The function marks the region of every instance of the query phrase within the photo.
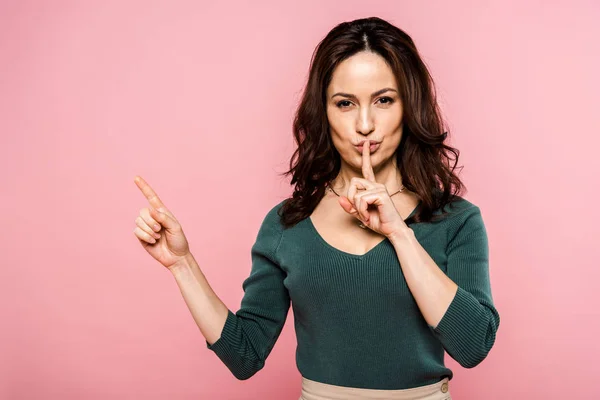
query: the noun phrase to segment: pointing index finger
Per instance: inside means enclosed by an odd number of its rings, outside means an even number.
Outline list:
[[[370,141],[368,140],[363,143],[362,160],[362,169],[363,177],[368,180],[372,182],[376,182],[374,174],[371,163],[370,152]]]
[[[140,189],[149,202],[152,207],[156,209],[161,208],[166,209],[166,208],[156,193],[146,182],[142,177],[136,176],[134,180],[136,184]]]

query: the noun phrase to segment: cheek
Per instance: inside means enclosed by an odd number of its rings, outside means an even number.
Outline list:
[[[355,137],[354,128],[351,121],[346,118],[333,116],[333,117],[328,119],[329,123],[329,129],[332,140],[336,146],[344,146]]]
[[[386,143],[381,153],[384,158],[388,158],[393,156],[397,149],[401,141],[401,131],[397,131],[387,135],[384,139],[384,143]]]
[[[337,133],[334,131],[331,132],[331,137],[333,144],[333,145],[343,158],[347,158],[348,150],[348,141],[346,138],[342,137]]]
[[[385,128],[386,132],[391,132],[398,129],[402,122],[402,114],[401,109],[397,108],[399,109],[393,110],[385,110],[389,112],[382,113],[378,116],[380,125]]]
[[[333,112],[328,115],[328,120],[330,127],[337,135],[341,136],[345,136],[348,132],[349,120],[350,119],[346,118],[338,113]]]

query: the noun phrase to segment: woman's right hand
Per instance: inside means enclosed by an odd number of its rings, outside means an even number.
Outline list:
[[[189,245],[180,224],[174,216],[165,206],[154,191],[140,176],[136,176],[134,180],[136,184],[140,189],[149,202],[150,207],[142,208],[139,215],[135,220],[136,226],[134,233],[146,251],[155,259],[167,268],[169,268],[189,255]],[[163,213],[158,211],[163,209]]]

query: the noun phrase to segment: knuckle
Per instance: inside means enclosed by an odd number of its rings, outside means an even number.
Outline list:
[[[143,230],[138,228],[139,229],[136,234],[139,238],[148,242],[153,243],[157,241],[149,234]]]
[[[143,225],[138,225],[136,229],[136,231],[138,234],[138,236],[142,235],[141,236],[145,237],[149,234],[148,233],[144,227]]]
[[[141,214],[142,217],[146,220],[152,219],[150,209],[149,207],[146,208],[144,208],[142,213]]]
[[[143,219],[138,217],[135,222],[136,222],[136,225],[141,228],[144,228],[145,223],[144,223]]]
[[[148,214],[149,215],[143,215],[141,218],[141,220],[145,223],[143,224],[149,227],[149,228],[152,227],[152,229],[157,230],[160,230],[160,226],[158,229],[155,228],[155,225],[159,225],[155,219],[153,218]]]
[[[137,226],[141,228],[141,229],[145,231],[147,228],[147,226],[144,220],[140,218],[139,217],[136,221]]]
[[[143,232],[139,227],[134,230],[134,232],[135,236],[140,239],[143,240],[147,239],[146,238]]]

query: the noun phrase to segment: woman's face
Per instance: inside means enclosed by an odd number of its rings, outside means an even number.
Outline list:
[[[392,159],[402,137],[402,107],[395,78],[390,67],[380,55],[364,51],[356,54],[340,63],[333,72],[332,80],[327,90],[327,102],[326,107],[332,140],[343,161],[359,171],[362,165],[362,147],[356,146],[365,139],[371,140],[371,160],[373,167],[380,166]],[[374,141],[378,144],[373,146]]]

